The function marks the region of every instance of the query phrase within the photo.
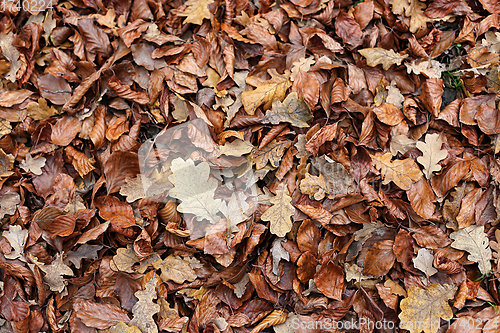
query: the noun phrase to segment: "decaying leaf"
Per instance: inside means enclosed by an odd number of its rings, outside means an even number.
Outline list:
[[[24,254],[24,248],[28,235],[28,230],[24,229],[18,225],[13,225],[15,226],[10,226],[8,231],[4,231],[1,235],[8,240],[12,248],[11,252],[4,255],[6,259],[16,259],[20,257]]]
[[[291,216],[295,213],[295,209],[291,202],[292,198],[288,195],[288,189],[285,183],[281,183],[278,187],[276,191],[276,196],[270,199],[272,206],[265,211],[260,218],[264,221],[270,221],[270,231],[279,237],[283,237],[290,231],[292,227],[292,223]]]
[[[425,138],[425,143],[421,141],[417,142],[416,146],[423,154],[423,156],[418,157],[417,160],[424,168],[424,174],[429,180],[433,172],[441,170],[441,166],[438,163],[447,157],[448,153],[447,149],[441,149],[442,141],[439,134],[427,134]]]
[[[41,167],[45,166],[45,163],[46,159],[44,157],[32,158],[32,156],[28,153],[27,155],[26,153],[26,158],[21,164],[21,168],[28,172],[31,172],[36,175],[41,175],[42,173]]]
[[[423,248],[418,250],[418,252],[417,257],[413,259],[414,266],[421,271],[427,276],[425,277],[429,277],[433,275],[439,271],[433,267],[433,262],[434,258],[433,254],[427,249]]]
[[[246,83],[257,88],[255,90],[242,92],[241,96],[241,100],[246,112],[250,115],[254,115],[258,107],[264,104],[263,108],[266,110],[270,109],[275,99],[282,101],[284,99],[287,89],[292,85],[289,79],[290,74],[281,75],[274,69],[270,69],[268,73],[272,76],[270,80],[266,80],[256,77],[246,77]]]
[[[221,201],[220,199],[214,199],[214,192],[218,185],[217,181],[209,176],[210,170],[209,164],[205,162],[195,165],[193,160],[189,159],[185,160],[181,158],[174,159],[171,166],[172,174],[169,179],[175,187],[169,192],[172,197],[179,199],[182,202],[177,206],[177,210],[182,213],[188,213],[195,214],[197,219],[206,219],[215,224],[219,219],[217,215]]]
[[[482,274],[488,274],[491,270],[491,264],[492,254],[487,236],[484,232],[484,226],[472,225],[454,232],[450,234],[450,238],[454,240],[451,246],[454,248],[469,252],[468,260],[478,263],[479,269]]]
[[[63,258],[61,254],[56,254],[54,259],[49,266],[42,263],[38,262],[35,257],[29,257],[45,274],[44,279],[45,283],[49,286],[50,290],[62,293],[65,288],[67,284],[67,280],[62,275],[70,276],[74,276],[74,274],[70,267],[69,267],[63,263]]]
[[[278,124],[281,122],[289,122],[292,126],[301,127],[308,127],[310,126],[306,123],[313,118],[308,106],[304,101],[303,98],[298,98],[297,92],[291,92],[285,99],[282,104],[277,98],[272,105],[272,109],[267,111],[266,116],[262,121],[264,123]]]
[[[160,311],[160,306],[152,301],[157,298],[156,293],[156,282],[155,278],[151,278],[146,284],[144,290],[140,290],[135,293],[135,295],[138,299],[138,301],[134,306],[132,310],[133,315],[133,319],[129,322],[129,326],[135,326],[139,328],[142,333],[158,333],[158,328],[152,316]]]
[[[184,12],[176,14],[182,17],[186,17],[183,22],[184,24],[189,23],[200,25],[202,24],[204,19],[210,19],[211,15],[209,8],[209,5],[215,1],[213,0],[188,0],[184,5],[188,6]]]
[[[359,53],[364,56],[367,60],[367,65],[374,67],[380,64],[382,65],[384,70],[388,70],[393,64],[400,65],[403,60],[409,56],[407,55],[401,55],[397,53],[392,50],[388,50],[377,47],[375,48],[368,48],[359,50]]]
[[[391,181],[403,190],[409,190],[412,183],[417,181],[421,178],[422,174],[420,170],[411,158],[400,160],[391,161],[392,157],[392,153],[387,153],[383,155],[371,155],[374,165],[380,170],[383,177],[383,184],[387,184]]]
[[[445,285],[433,284],[426,289],[422,289],[415,286],[410,286],[408,290],[408,297],[402,300],[400,305],[401,311],[399,318],[401,321],[401,328],[407,329],[412,333],[418,333],[422,332],[429,333],[434,333],[438,331],[440,319],[448,320],[453,317],[453,312],[447,301],[453,298],[457,289],[456,285],[443,284]]]
[[[185,281],[193,282],[197,277],[197,276],[187,261],[180,259],[174,255],[170,255],[165,259],[154,262],[153,265],[156,269],[162,269],[161,277],[164,282],[171,281],[181,284]]]

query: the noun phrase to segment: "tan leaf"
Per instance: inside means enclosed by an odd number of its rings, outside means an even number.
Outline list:
[[[440,171],[441,169],[439,162],[447,157],[448,153],[447,149],[440,149],[443,143],[441,139],[439,134],[435,133],[436,134],[426,134],[425,139],[425,143],[421,141],[417,142],[416,146],[423,154],[423,156],[418,157],[417,160],[424,168],[424,174],[428,180],[430,179],[434,171]]]
[[[101,333],[142,333],[137,326],[129,326],[123,322],[119,322],[119,323],[115,325],[110,327],[106,330],[98,331]]]
[[[293,62],[291,70],[290,80],[294,82],[295,78],[299,72],[299,70],[301,70],[307,73],[310,69],[310,68],[315,62],[314,58],[312,57],[304,58],[306,57],[302,57],[297,61]]]
[[[233,156],[240,156],[245,155],[251,152],[254,148],[254,146],[248,141],[242,140],[238,138],[231,142],[227,142],[223,145],[219,146],[217,146],[217,153],[220,157],[220,155]]]
[[[126,311],[113,304],[105,303],[96,303],[90,300],[80,298],[76,298],[73,304],[73,308],[77,316],[86,326],[101,329],[106,329],[119,323],[124,322],[129,322],[130,320]]]
[[[428,17],[424,14],[424,9],[427,8],[425,4],[417,0],[411,0],[411,4],[405,8],[405,13],[407,17],[410,17],[410,32],[414,33],[421,29],[425,29],[428,22],[432,19]]]
[[[205,219],[209,220],[212,224],[217,223],[220,219],[217,215],[221,201],[220,199],[214,199],[214,194],[218,184],[217,180],[210,177],[210,168],[208,162],[203,162],[195,166],[194,161],[190,159],[184,160],[181,158],[177,158],[172,161],[171,167],[172,175],[168,178],[175,187],[168,192],[170,196],[181,200],[181,203],[177,206],[177,210],[182,213],[187,213],[194,214],[198,220]]]
[[[182,17],[186,17],[183,22],[183,24],[191,23],[195,24],[200,25],[202,24],[204,19],[210,19],[211,15],[209,8],[209,5],[215,1],[213,0],[189,0],[183,4],[187,6],[184,12],[176,14]]]
[[[447,301],[453,298],[457,289],[455,285],[443,284],[445,285],[433,284],[426,289],[426,290],[410,285],[408,289],[408,297],[402,300],[400,305],[401,311],[399,315],[401,328],[407,329],[412,333],[419,333],[423,331],[426,333],[433,333],[437,332],[440,326],[440,319],[448,320],[453,317],[453,312]]]
[[[484,226],[472,225],[454,232],[450,234],[450,238],[455,241],[450,245],[454,248],[469,252],[467,259],[478,263],[479,269],[482,274],[489,274],[491,270],[491,266],[492,252],[489,246],[489,240],[486,233],[484,231]]]
[[[432,264],[433,264],[434,256],[430,250],[423,248],[422,248],[418,250],[418,252],[417,257],[412,260],[414,264],[414,266],[425,274],[427,278],[433,275],[439,271],[433,267]]]
[[[18,225],[10,225],[9,230],[2,233],[2,236],[6,238],[9,242],[12,248],[12,252],[4,254],[5,258],[13,260],[23,256],[24,252],[24,248],[28,235],[28,229],[22,229],[22,227]]]
[[[285,183],[281,183],[276,190],[276,196],[270,199],[271,204],[274,204],[264,212],[260,218],[264,221],[270,221],[270,232],[280,237],[284,237],[292,228],[292,223],[291,216],[295,213],[295,209],[291,202],[292,198],[289,196],[288,191],[287,185]]]
[[[271,80],[265,80],[258,77],[246,77],[246,83],[256,87],[256,90],[242,92],[241,96],[241,100],[246,112],[250,115],[254,115],[257,108],[264,104],[263,108],[266,110],[270,109],[274,100],[278,99],[283,102],[287,90],[292,84],[289,78],[290,74],[288,73],[284,75],[279,74],[275,69],[269,69],[268,71],[271,76]]]
[[[49,286],[50,290],[62,293],[66,286],[67,282],[63,275],[74,276],[73,272],[70,267],[64,264],[62,259],[63,259],[61,254],[57,253],[54,259],[49,266],[42,263],[38,262],[36,258],[31,256],[30,259],[45,273],[44,280]]]
[[[25,89],[20,89],[16,90],[5,90],[1,92],[0,93],[0,106],[5,107],[11,107],[14,105],[19,104],[26,100],[27,98],[33,94],[33,92]]]
[[[135,201],[146,197],[141,176],[140,175],[134,178],[127,177],[125,180],[125,184],[121,187],[119,192],[121,195],[126,197],[127,202],[131,203]]]
[[[53,107],[55,106],[48,107],[47,102],[44,98],[40,98],[39,97],[38,102],[29,102],[27,106],[28,116],[32,118],[34,120],[44,120],[49,118],[57,114],[57,110]]]
[[[287,149],[292,145],[292,141],[288,140],[278,141],[275,139],[261,149],[254,149],[251,154],[251,158],[257,170],[264,168],[269,161],[271,165],[275,168],[279,166],[279,163],[286,149]]]
[[[300,183],[300,189],[303,194],[308,194],[312,198],[314,197],[315,200],[322,200],[329,192],[326,185],[325,179],[321,173],[319,176],[314,176],[307,173],[304,178]]]
[[[398,152],[402,154],[403,155],[408,151],[416,147],[416,145],[417,141],[415,140],[410,139],[407,135],[397,135],[392,137],[390,146],[390,150],[393,156],[396,156]]]
[[[119,272],[134,273],[134,270],[132,268],[135,264],[139,262],[139,258],[137,256],[135,252],[132,244],[128,244],[126,248],[117,248],[117,253],[113,258],[110,263],[110,268],[114,271]]]
[[[440,79],[442,72],[446,70],[446,66],[435,60],[429,60],[425,59],[427,60],[413,61],[410,63],[404,63],[407,68],[407,73],[409,74],[414,73],[418,75],[422,74],[428,78],[436,79]]]
[[[380,170],[383,177],[384,177],[383,184],[387,184],[392,181],[399,187],[404,190],[409,190],[412,184],[421,178],[422,174],[415,162],[410,158],[403,160],[399,160],[391,161],[392,157],[392,153],[386,153],[383,155],[370,155],[375,166]]]
[[[297,92],[291,92],[285,99],[282,104],[277,98],[272,105],[272,109],[267,111],[266,116],[262,121],[262,123],[278,124],[281,122],[287,122],[296,127],[309,127],[307,121],[311,120],[313,116],[310,111],[308,105],[305,103],[303,98],[298,98]]]
[[[152,316],[160,311],[160,306],[152,301],[157,298],[156,291],[156,280],[153,276],[145,285],[144,290],[140,290],[134,293],[138,300],[132,308],[133,318],[129,323],[129,325],[137,326],[141,331],[143,333],[158,333],[158,328]]]
[[[1,219],[6,215],[14,215],[16,212],[17,206],[20,202],[21,204],[21,199],[18,193],[16,192],[6,191],[5,193],[0,196],[0,219]]]
[[[45,163],[46,159],[43,157],[39,157],[34,159],[28,152],[25,159],[20,165],[25,171],[30,172],[31,172],[36,175],[41,175],[42,173],[41,167],[45,166]]]
[[[153,267],[156,269],[162,269],[161,278],[163,282],[172,281],[176,283],[181,284],[187,281],[192,282],[196,280],[197,276],[193,269],[190,266],[189,262],[181,259],[177,256],[171,255],[166,258],[167,259],[159,260],[153,263]]]
[[[407,55],[401,55],[397,53],[392,50],[386,50],[382,48],[377,47],[375,48],[367,48],[359,50],[359,53],[364,56],[367,60],[368,66],[374,67],[380,64],[382,65],[384,70],[388,70],[393,64],[400,65],[403,60],[409,56]]]

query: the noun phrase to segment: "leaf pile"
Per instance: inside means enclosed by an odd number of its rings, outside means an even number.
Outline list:
[[[0,332],[156,333],[161,332],[321,332],[320,323],[364,323],[355,332],[378,332],[376,322],[386,321],[411,332],[497,332],[500,266],[500,110],[500,4],[494,0],[286,0],[273,2],[265,0],[79,1],[2,1],[0,9]]]

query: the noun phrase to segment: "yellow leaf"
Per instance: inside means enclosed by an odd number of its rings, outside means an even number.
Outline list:
[[[285,183],[281,183],[278,187],[276,191],[276,196],[270,199],[270,201],[273,205],[264,212],[260,218],[264,221],[270,221],[270,232],[280,237],[284,237],[292,228],[292,223],[291,216],[295,213],[295,209],[291,202],[292,198],[289,196],[288,191],[287,185]]]
[[[426,333],[433,333],[437,332],[440,326],[440,318],[447,320],[453,318],[453,312],[447,301],[454,297],[457,287],[453,285],[443,284],[445,285],[433,284],[425,290],[411,285],[408,290],[408,297],[402,300],[400,304],[401,310],[399,316],[401,328],[409,330],[412,333],[419,333],[423,331]]]
[[[407,55],[401,55],[397,53],[392,50],[386,50],[382,48],[377,47],[375,48],[367,48],[359,50],[359,53],[364,56],[367,60],[368,66],[374,67],[380,64],[382,65],[384,70],[388,70],[393,64],[400,65],[403,60],[409,56]]]
[[[162,269],[161,277],[164,282],[170,281],[174,281],[176,283],[181,284],[187,281],[192,282],[198,277],[187,261],[180,259],[173,255],[169,255],[166,259],[157,261],[152,264],[155,269]]]
[[[311,120],[313,116],[307,104],[302,97],[299,99],[297,92],[291,92],[282,103],[277,98],[272,104],[272,109],[266,112],[266,116],[262,121],[262,123],[278,124],[281,122],[287,122],[297,127],[309,127],[307,121]]]
[[[489,246],[489,240],[486,233],[484,231],[484,226],[472,225],[454,232],[450,234],[450,238],[454,240],[450,247],[469,252],[467,259],[478,263],[479,270],[483,274],[488,274],[491,270],[491,266],[492,252]]]
[[[143,185],[142,178],[140,175],[135,178],[126,177],[125,184],[121,187],[119,192],[121,195],[126,197],[127,202],[131,203],[139,199],[145,198],[146,196]]]
[[[290,73],[286,71],[285,76],[277,73],[276,69],[269,69],[268,72],[271,76],[271,80],[265,80],[258,77],[247,77],[246,82],[248,84],[256,87],[256,89],[252,91],[244,91],[241,96],[241,100],[246,112],[250,115],[254,115],[257,108],[264,104],[264,110],[271,108],[273,102],[276,98],[283,102],[287,90],[292,84],[289,79]]]
[[[300,191],[304,194],[308,194],[312,198],[313,196],[315,200],[320,200],[324,198],[328,191],[325,180],[322,174],[318,176],[314,176],[307,173],[304,178],[300,183]]]
[[[44,98],[40,98],[39,97],[38,102],[29,102],[27,106],[28,116],[32,118],[34,120],[44,120],[49,118],[56,114],[57,114],[57,110],[52,106],[49,108],[47,104],[47,102]]]
[[[142,333],[158,333],[158,328],[152,316],[160,311],[160,306],[152,301],[157,298],[156,291],[156,283],[155,278],[151,278],[146,284],[144,290],[140,290],[134,293],[138,300],[134,305],[132,309],[133,317],[129,324],[130,325],[136,326],[140,329]]]
[[[440,171],[441,167],[438,163],[447,157],[448,153],[447,149],[441,149],[442,141],[439,134],[426,134],[425,139],[425,143],[419,140],[416,144],[416,146],[423,154],[423,156],[418,157],[417,160],[424,168],[424,174],[428,180],[434,171]]]
[[[141,333],[141,332],[138,327],[134,326],[130,326],[130,327],[126,324],[122,322],[119,322],[118,324],[109,328],[108,329],[99,331],[99,333]]]
[[[416,164],[413,159],[409,158],[402,160],[391,161],[392,157],[392,153],[386,153],[383,155],[370,155],[375,166],[380,170],[383,177],[384,178],[383,183],[385,185],[392,181],[400,188],[404,190],[410,190],[412,183],[417,182],[422,177],[422,173]]]
[[[405,12],[406,16],[410,18],[410,32],[414,33],[421,29],[425,29],[428,22],[433,20],[424,14],[424,10],[427,6],[421,2],[416,0],[412,0],[410,6],[406,7]]]
[[[184,12],[176,15],[187,18],[183,22],[183,24],[191,23],[195,24],[200,25],[202,24],[204,19],[210,19],[211,15],[209,9],[209,5],[215,1],[213,0],[188,0],[184,5],[188,6]]]

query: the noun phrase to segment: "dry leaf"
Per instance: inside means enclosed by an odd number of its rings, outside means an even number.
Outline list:
[[[453,312],[447,301],[454,298],[457,287],[453,285],[443,284],[445,285],[433,284],[425,290],[411,285],[408,289],[408,297],[402,300],[400,305],[401,311],[399,318],[401,321],[401,328],[407,329],[412,333],[419,333],[423,331],[426,333],[433,333],[437,332],[440,325],[440,319],[448,320],[453,317]]]
[[[438,163],[447,157],[448,153],[447,149],[441,149],[442,141],[439,134],[426,134],[425,139],[425,143],[420,141],[416,143],[416,147],[422,152],[423,156],[418,157],[417,160],[424,168],[424,174],[428,180],[431,178],[433,172],[441,170],[441,166]]]
[[[266,80],[256,77],[246,77],[246,83],[255,87],[255,90],[242,92],[241,96],[241,100],[246,112],[250,115],[254,115],[258,107],[264,104],[263,108],[266,110],[270,109],[275,99],[282,101],[285,97],[287,89],[293,85],[289,79],[290,74],[288,73],[284,75],[279,74],[275,69],[271,69],[268,71],[271,76],[271,80]]]
[[[46,159],[43,157],[38,157],[34,159],[29,153],[26,154],[26,158],[21,164],[21,168],[22,168],[27,172],[31,172],[36,175],[40,175],[43,173],[42,172],[41,168],[45,166]]]
[[[184,24],[191,23],[195,24],[200,25],[202,24],[204,19],[210,19],[211,15],[209,8],[209,5],[215,1],[213,0],[189,0],[183,4],[187,6],[184,12],[176,14],[182,17],[186,17],[183,22]]]
[[[107,303],[96,303],[92,301],[80,298],[76,298],[73,304],[73,307],[77,317],[87,326],[101,329],[105,329],[123,322],[129,322],[129,318],[126,311],[121,309],[115,305]]]
[[[489,274],[491,270],[491,265],[492,253],[489,244],[488,236],[484,232],[484,226],[472,225],[454,232],[450,234],[450,238],[454,240],[451,246],[454,248],[469,252],[468,260],[478,263],[479,269],[482,274]]]
[[[412,260],[414,264],[414,266],[425,274],[427,278],[428,278],[438,272],[438,270],[433,267],[434,255],[428,249],[422,248],[418,250],[418,252],[417,257]]]
[[[405,55],[402,56],[392,50],[386,50],[382,48],[377,47],[375,48],[367,48],[357,51],[367,59],[367,64],[372,67],[374,67],[380,64],[382,65],[384,70],[388,70],[393,64],[400,65],[403,60],[409,56]]]
[[[74,276],[74,274],[70,267],[69,267],[63,263],[63,258],[61,254],[57,253],[54,259],[49,266],[42,263],[38,262],[34,256],[29,258],[45,273],[44,280],[49,286],[50,290],[62,293],[65,288],[67,284],[67,280],[62,275],[70,276]]]
[[[142,333],[158,333],[158,328],[152,316],[160,311],[160,306],[152,301],[157,298],[156,291],[156,279],[152,278],[145,284],[144,290],[140,290],[134,293],[138,300],[134,305],[132,311],[133,315],[133,319],[129,322],[129,326],[135,326],[139,328]]]
[[[292,228],[292,223],[291,216],[295,213],[295,209],[291,202],[292,198],[288,195],[288,189],[285,183],[281,183],[276,190],[276,196],[270,199],[272,206],[265,211],[260,218],[264,221],[270,221],[270,232],[280,237],[284,237]]]
[[[387,153],[383,155],[370,155],[374,164],[381,172],[384,179],[382,184],[387,184],[392,181],[400,188],[404,190],[410,190],[412,183],[417,182],[421,178],[422,174],[420,170],[411,158],[400,160],[391,161],[392,157],[392,153]]]
[[[24,248],[26,241],[28,237],[28,230],[24,229],[24,231],[21,226],[17,225],[10,225],[8,231],[4,231],[1,235],[8,240],[12,248],[12,252],[4,254],[5,258],[13,260],[23,256],[24,252]]]
[[[298,98],[297,92],[291,92],[285,99],[282,104],[277,98],[272,105],[272,109],[267,111],[266,116],[262,121],[262,123],[278,124],[281,122],[287,122],[296,127],[309,127],[307,121],[311,120],[313,116],[310,111],[307,103],[305,103],[303,98]]]
[[[181,284],[186,281],[193,282],[197,277],[196,273],[192,269],[187,261],[180,259],[173,255],[169,255],[166,259],[157,261],[153,263],[154,269],[161,269],[161,279],[165,282],[169,281],[173,281],[176,283]]]

